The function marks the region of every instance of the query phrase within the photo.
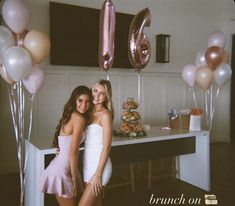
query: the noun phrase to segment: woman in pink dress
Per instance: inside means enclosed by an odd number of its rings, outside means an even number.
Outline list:
[[[83,134],[86,124],[86,118],[88,118],[89,110],[91,103],[92,98],[90,89],[85,86],[79,86],[74,89],[67,103],[65,104],[63,114],[56,129],[55,135],[54,136],[53,145],[57,147],[59,151],[58,155],[53,159],[42,175],[40,183],[40,191],[45,193],[54,194],[60,206],[75,206],[76,197],[78,186],[79,175],[78,168],[78,156],[80,143],[82,140]]]
[[[102,192],[103,188],[108,182],[111,176],[112,170],[112,164],[110,160],[109,155],[111,147],[112,137],[112,122],[114,114],[113,106],[112,101],[112,94],[111,85],[109,81],[101,80],[93,86],[92,90],[93,104],[94,104],[93,108],[92,113],[88,121],[88,125],[86,130],[86,134],[84,150],[83,161],[83,177],[85,184],[85,189],[78,206],[102,206]]]

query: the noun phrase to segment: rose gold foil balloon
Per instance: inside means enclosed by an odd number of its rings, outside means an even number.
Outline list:
[[[35,30],[30,30],[26,35],[24,41],[24,46],[29,52],[30,53],[32,58],[35,63],[38,63],[45,59],[49,54],[50,50],[50,41],[47,35],[39,31]]]
[[[196,81],[201,88],[205,90],[207,90],[210,86],[213,80],[213,73],[211,69],[206,66],[202,67],[201,67],[197,69],[196,76]]]
[[[151,17],[150,12],[148,8],[145,8],[135,15],[135,16],[132,21],[129,32],[128,39],[128,53],[129,59],[132,65],[136,70],[140,70],[144,68],[148,63],[150,59],[151,53],[151,46],[146,36],[143,32],[145,26],[150,26],[151,21]]]
[[[115,9],[113,4],[111,0],[106,0],[103,5],[101,10],[100,17],[99,36],[99,45],[98,58],[100,67],[101,67],[106,71],[107,71],[112,67],[114,59],[114,51],[115,31],[115,25],[116,21],[115,14]]]
[[[213,46],[211,47],[206,50],[205,57],[207,63],[210,69],[215,70],[218,65],[222,62],[223,58],[224,50],[222,48],[215,46]]]

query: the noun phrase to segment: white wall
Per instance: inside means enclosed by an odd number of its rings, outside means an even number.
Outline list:
[[[226,50],[231,54],[231,34],[235,32],[234,17],[235,19],[235,3],[231,0],[132,0],[113,0],[117,12],[136,14],[137,12],[146,7],[150,9],[152,17],[151,27],[144,30],[150,40],[152,47],[152,56],[150,62],[142,72],[142,95],[143,99],[140,109],[144,123],[155,124],[167,124],[166,114],[169,108],[173,106],[179,108],[192,106],[192,98],[187,86],[183,82],[181,78],[180,73],[185,64],[194,63],[195,56],[198,51],[207,47],[207,40],[209,36],[213,31],[220,30],[224,31],[228,38]],[[104,72],[99,68],[50,66],[47,59],[44,63],[46,75],[45,83],[43,88],[38,95],[35,105],[33,138],[47,138],[53,135],[54,129],[61,114],[63,106],[73,88],[79,84],[84,84],[91,86],[93,82],[101,78],[105,78]],[[15,140],[13,134],[8,100],[5,83],[0,79],[0,160],[1,162],[0,173],[15,172],[17,168]],[[115,125],[118,124],[121,111],[121,103],[129,96],[137,97],[137,80],[136,73],[132,70],[112,68],[110,71],[110,76],[113,87],[114,99],[116,114]],[[211,140],[228,142],[230,138],[230,83],[223,87],[217,102]],[[27,0],[31,13],[31,21],[29,29],[37,29],[49,34],[49,0]],[[155,63],[155,55],[156,35],[162,33],[171,34],[170,63],[165,64]],[[64,0],[56,2],[67,3],[96,8],[101,8],[103,0]],[[201,101],[202,97],[201,92],[197,90],[197,96]]]

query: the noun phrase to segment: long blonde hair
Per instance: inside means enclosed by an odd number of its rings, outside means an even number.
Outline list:
[[[105,89],[107,100],[105,101],[103,106],[111,112],[112,116],[113,119],[114,117],[114,111],[112,99],[112,89],[110,81],[101,79],[101,81],[100,79],[97,83],[96,82],[92,88],[92,92],[94,88],[98,85],[102,85]]]

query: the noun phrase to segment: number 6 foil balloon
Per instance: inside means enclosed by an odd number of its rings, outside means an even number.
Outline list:
[[[133,19],[129,30],[128,41],[128,55],[130,62],[135,69],[139,71],[140,70],[144,68],[148,63],[150,59],[151,53],[151,46],[149,41],[146,36],[143,32],[145,26],[149,27],[151,22],[151,17],[150,12],[148,8],[146,8],[137,13]]]
[[[106,0],[103,5],[101,10],[100,17],[100,22],[99,41],[99,64],[104,70],[108,72],[108,70],[112,67],[114,59],[114,51],[115,31],[115,22],[116,24],[115,11],[114,6],[111,0]]]

